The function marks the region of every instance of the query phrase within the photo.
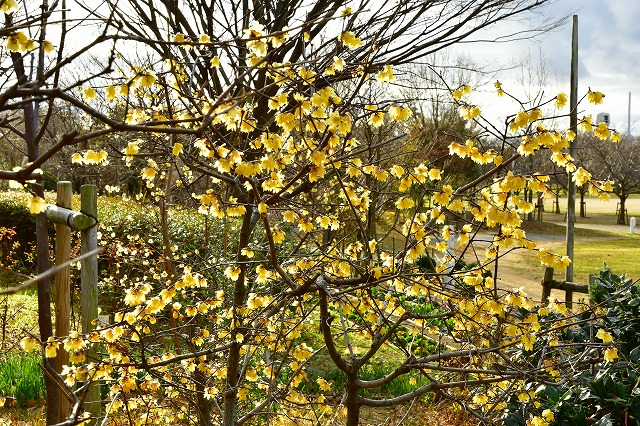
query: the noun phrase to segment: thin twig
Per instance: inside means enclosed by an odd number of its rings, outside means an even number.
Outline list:
[[[81,255],[76,258],[67,261],[57,266],[53,267],[42,273],[26,281],[19,285],[2,290],[0,290],[0,295],[5,294],[14,294],[27,288],[50,276],[54,275],[60,271],[73,263],[78,262],[94,255],[96,255],[104,251],[104,248],[99,247],[91,251]]]

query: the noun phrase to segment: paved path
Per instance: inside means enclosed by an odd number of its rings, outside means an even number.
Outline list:
[[[578,222],[573,225],[577,228],[594,230],[624,234],[629,234],[629,226],[625,225],[607,224],[608,225],[600,224],[582,223]],[[562,227],[566,226],[566,222],[549,222]],[[637,227],[635,232],[640,233],[640,227]]]

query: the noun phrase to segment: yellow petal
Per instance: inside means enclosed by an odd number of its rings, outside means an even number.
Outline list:
[[[25,337],[20,341],[20,345],[23,350],[27,352],[32,352],[38,343],[37,340],[31,337]]]
[[[29,205],[29,209],[31,214],[38,214],[44,212],[46,209],[46,203],[44,199],[38,196],[34,196],[30,201]]]

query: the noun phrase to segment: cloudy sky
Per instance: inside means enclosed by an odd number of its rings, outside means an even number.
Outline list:
[[[577,14],[579,22],[579,94],[584,94],[589,88],[603,92],[606,96],[602,105],[594,106],[586,103],[581,104],[582,114],[595,114],[607,111],[611,117],[611,125],[625,134],[627,127],[628,95],[631,91],[631,132],[636,135],[640,133],[640,0],[556,0],[541,12],[548,16],[570,16],[559,28],[534,38],[499,44],[492,43],[468,44],[462,47],[462,52],[484,66],[504,68],[524,60],[530,60],[533,68],[545,68],[545,95],[554,96],[557,91],[569,92],[571,26],[571,14]],[[507,90],[518,91],[516,86],[526,86],[521,77],[522,71],[515,70],[497,72],[496,76],[507,86]],[[528,22],[508,23],[510,30]],[[534,81],[540,73],[534,72]],[[531,22],[540,17],[531,17]],[[504,28],[493,30],[503,32]]]

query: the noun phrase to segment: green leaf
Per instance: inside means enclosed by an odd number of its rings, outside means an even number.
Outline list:
[[[545,393],[548,397],[551,402],[556,403],[559,401],[559,395],[556,388],[555,388],[551,386],[546,386],[544,390]]]

